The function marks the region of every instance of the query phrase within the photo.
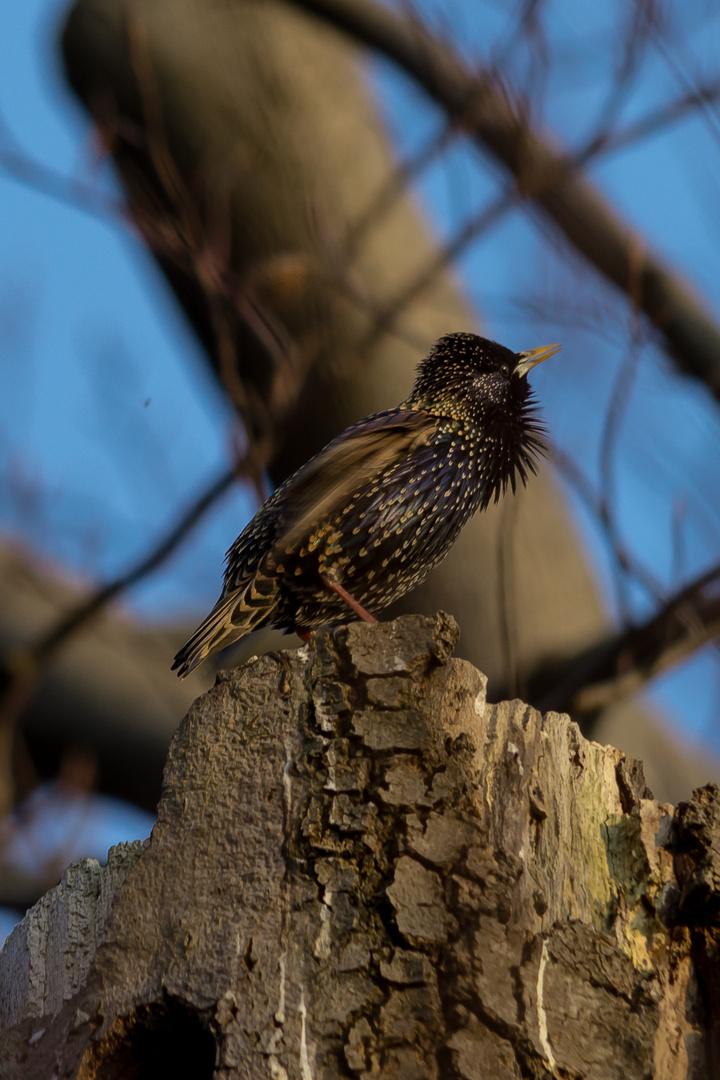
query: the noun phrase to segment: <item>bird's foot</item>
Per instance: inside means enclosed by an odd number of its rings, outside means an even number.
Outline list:
[[[377,623],[378,620],[357,602],[343,586],[338,583],[332,581],[327,577],[321,574],[321,580],[324,585],[342,598],[358,616],[363,621],[369,623]]]

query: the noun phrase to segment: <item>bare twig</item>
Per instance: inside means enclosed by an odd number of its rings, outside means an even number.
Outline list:
[[[654,617],[614,637],[580,657],[570,661],[549,692],[537,701],[537,706],[543,710],[569,711],[574,717],[589,716],[643,688],[651,679],[688,657],[704,644],[720,636],[720,597],[717,592],[720,581],[720,566],[715,566],[675,594]]]
[[[83,210],[95,217],[105,221],[120,222],[124,221],[124,209],[121,203],[106,195],[94,185],[74,177],[68,177],[32,158],[18,143],[0,115],[0,169],[20,182],[67,205]]]
[[[493,73],[503,72],[507,69],[512,55],[517,46],[532,43],[531,55],[544,74],[550,68],[550,47],[540,18],[543,0],[523,0],[522,7],[513,30],[507,39],[500,47],[493,50],[489,66]]]
[[[389,305],[378,296],[373,296],[360,283],[352,268],[350,258],[339,236],[334,232],[329,217],[315,199],[312,205],[314,231],[318,245],[323,254],[329,273],[327,281],[328,286],[337,290],[369,318],[370,326],[365,339],[361,341],[352,352],[362,354],[379,335],[384,332],[392,335],[419,350],[427,348],[427,341],[423,336],[401,322],[399,310],[395,311],[393,303]],[[339,373],[341,368],[336,361],[333,369]]]
[[[631,4],[630,9],[630,25],[621,52],[620,60],[610,84],[610,92],[600,112],[600,118],[596,125],[596,133],[587,140],[585,151],[576,157],[579,166],[597,154],[599,149],[606,147],[612,131],[641,68],[642,63],[651,35],[653,15],[641,4]]]
[[[605,155],[616,152],[659,132],[682,119],[704,104],[716,102],[720,96],[720,79],[716,79],[704,85],[689,91],[678,98],[651,111],[645,116],[615,131],[596,135],[588,143],[586,149],[578,156],[582,158],[599,153]]]
[[[602,524],[614,548],[620,547],[614,510],[616,503],[614,459],[618,437],[622,421],[628,407],[632,385],[636,377],[639,354],[639,344],[633,340],[620,367],[605,416],[600,448],[600,475],[601,491],[600,512]],[[623,576],[621,572],[616,577],[616,595],[620,616],[624,625],[629,624],[630,616]],[[618,568],[622,572],[622,567],[618,561]]]
[[[407,187],[438,157],[445,151],[451,141],[457,136],[458,132],[454,125],[447,123],[435,137],[430,140],[416,155],[399,164],[385,180],[370,205],[348,228],[345,244],[346,257],[352,259],[361,245],[364,238],[374,224],[391,210],[398,200],[405,195]]]
[[[517,191],[501,192],[476,215],[465,222],[447,244],[441,248],[415,278],[383,308],[377,310],[374,325],[361,346],[362,350],[370,348],[378,334],[395,329],[399,316],[416,298],[433,285],[438,276],[457,259],[468,246],[494,225],[513,207],[520,201],[521,197]]]
[[[678,49],[678,39],[667,40],[665,35],[655,34],[655,44],[665,61],[681,83],[685,85],[689,93],[697,92],[699,88],[696,82],[677,55]],[[720,145],[720,120],[714,108],[714,100],[701,96],[698,104],[708,122],[708,129],[712,135],[716,144]]]
[[[550,451],[550,458],[560,474],[576,493],[604,531],[608,546],[617,565],[622,571],[630,576],[660,605],[665,602],[665,591],[657,578],[644,566],[635,559],[623,544],[617,529],[608,530],[608,517],[603,507],[603,498],[594,491],[589,480],[572,457],[556,446],[551,446]]]
[[[686,523],[687,503],[686,498],[676,498],[673,503],[671,538],[671,549],[672,555],[670,580],[678,583],[681,579],[685,563],[686,547],[685,542],[684,527]]]
[[[207,512],[229,489],[238,476],[246,470],[245,463],[223,472],[191,504],[185,512],[160,541],[145,555],[123,573],[97,590],[68,614],[28,651],[37,664],[44,661],[63,643],[107,606],[107,604],[151,574],[173,553]]]

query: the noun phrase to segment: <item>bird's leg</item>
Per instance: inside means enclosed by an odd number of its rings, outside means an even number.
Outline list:
[[[295,634],[304,642],[302,643],[307,643],[314,635],[314,631],[310,629],[304,629],[295,625],[294,630]]]
[[[359,617],[363,621],[369,623],[377,623],[377,619],[363,608],[361,604],[353,598],[343,586],[338,583],[332,581],[326,576],[321,574],[320,577],[323,584],[342,598],[352,609]]]

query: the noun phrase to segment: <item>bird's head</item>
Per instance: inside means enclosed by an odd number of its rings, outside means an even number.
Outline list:
[[[425,411],[441,420],[459,421],[462,426],[462,437],[470,459],[474,460],[482,478],[480,507],[484,508],[492,499],[496,501],[509,485],[515,491],[518,480],[524,484],[535,469],[537,457],[543,452],[543,429],[536,416],[535,402],[526,377],[532,368],[559,350],[559,344],[523,352],[515,353],[497,343],[471,333],[453,333],[440,338],[420,365],[411,395],[403,405],[408,408]]]
[[[502,421],[503,417],[510,423],[527,415],[534,402],[526,376],[531,369],[558,351],[560,344],[517,353],[493,341],[471,333],[458,332],[445,335],[439,339],[419,366],[413,390],[404,405],[438,415],[478,423]]]

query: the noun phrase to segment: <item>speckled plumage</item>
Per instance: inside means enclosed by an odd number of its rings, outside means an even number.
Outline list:
[[[397,408],[368,417],[347,429],[284,483],[268,499],[229,550],[222,594],[213,611],[178,653],[173,664],[182,678],[210,653],[267,624],[306,636],[321,626],[348,621],[354,614],[341,594],[344,590],[364,618],[383,608],[423,581],[449,550],[471,515],[526,479],[542,447],[533,397],[525,377],[529,369],[558,350],[557,345],[518,354],[475,334],[457,333],[442,337],[419,366],[413,391]]]

